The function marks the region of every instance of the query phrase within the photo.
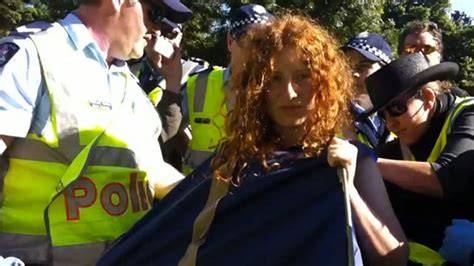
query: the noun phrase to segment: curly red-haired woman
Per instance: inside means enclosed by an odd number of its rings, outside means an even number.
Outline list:
[[[217,177],[231,183],[238,184],[248,176],[249,162],[257,159],[270,171],[274,167],[267,162],[279,151],[291,149],[299,157],[320,157],[323,151],[329,146],[328,157],[330,164],[346,166],[355,172],[355,180],[349,180],[348,190],[354,214],[356,233],[365,261],[371,265],[405,265],[407,257],[406,239],[389,202],[384,185],[374,161],[369,156],[359,156],[357,162],[353,155],[355,148],[349,143],[334,137],[349,121],[347,109],[351,91],[352,81],[348,67],[337,48],[337,44],[328,32],[318,25],[305,18],[297,16],[284,16],[265,28],[258,28],[251,32],[244,41],[243,70],[233,76],[231,89],[237,92],[236,102],[232,112],[227,119],[226,132],[228,136],[214,160],[212,165]],[[225,168],[233,170],[231,175],[224,172]]]

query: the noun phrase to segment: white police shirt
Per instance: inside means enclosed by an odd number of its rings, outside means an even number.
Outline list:
[[[34,133],[40,134],[48,118],[51,108],[48,92],[42,77],[40,65],[35,46],[29,38],[13,35],[1,40],[0,51],[0,124],[5,125],[0,128],[0,135],[4,135],[16,137],[25,137],[30,129]],[[106,61],[106,54],[99,49],[89,31],[74,13],[70,13],[59,23],[64,27],[76,48],[83,51],[85,56],[103,65],[103,70],[109,72],[103,74],[109,76],[109,84],[103,84],[109,88],[112,98],[119,97],[124,93],[119,89],[110,90],[112,88],[123,88],[123,77],[121,73],[129,70],[125,63],[113,64],[109,67]],[[63,67],[70,67],[72,71],[81,72],[81,66],[69,66],[66,61]]]

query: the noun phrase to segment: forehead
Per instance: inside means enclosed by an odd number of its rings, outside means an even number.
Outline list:
[[[405,37],[405,45],[436,45],[437,43],[433,35],[429,32],[423,31],[425,32],[419,32],[410,34]]]
[[[301,53],[299,50],[293,47],[286,47],[280,51],[275,54],[273,60],[273,68],[276,70],[290,70],[296,68],[306,68],[306,65]]]
[[[357,64],[358,63],[376,63],[374,62],[369,60],[364,56],[360,53],[355,50],[351,49],[348,49],[344,51],[344,53],[351,63]]]

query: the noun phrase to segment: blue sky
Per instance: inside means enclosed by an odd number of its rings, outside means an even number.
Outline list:
[[[464,11],[467,14],[472,17],[474,17],[474,1],[472,0],[451,0],[451,9],[454,10]]]

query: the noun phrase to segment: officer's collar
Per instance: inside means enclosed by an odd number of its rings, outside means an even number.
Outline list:
[[[64,19],[59,22],[64,28],[68,34],[72,42],[75,46],[77,50],[84,50],[88,46],[95,43],[95,42],[90,32],[79,18],[74,12],[70,12]]]
[[[226,82],[230,80],[231,74],[231,69],[230,64],[228,67],[224,69],[224,77],[223,75],[224,82]]]
[[[73,44],[78,51],[83,51],[86,49],[90,49],[90,52],[93,53],[96,58],[96,60],[101,61],[107,66],[107,53],[101,50],[96,42],[92,36],[91,32],[87,28],[80,19],[73,11],[66,16],[60,23],[64,28]]]

